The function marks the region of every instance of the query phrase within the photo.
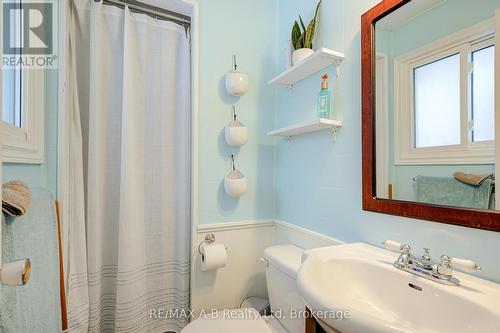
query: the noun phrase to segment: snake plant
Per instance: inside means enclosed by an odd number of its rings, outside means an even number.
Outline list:
[[[299,23],[297,20],[295,21],[292,29],[291,39],[295,50],[302,48],[308,48],[313,49],[313,41],[321,3],[321,0],[317,5],[314,18],[310,22],[306,29],[306,27],[300,15],[299,16]]]

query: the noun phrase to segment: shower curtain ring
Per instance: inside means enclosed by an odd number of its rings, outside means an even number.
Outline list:
[[[232,161],[232,168],[234,172],[236,170],[235,165],[235,161],[234,154],[231,155]]]

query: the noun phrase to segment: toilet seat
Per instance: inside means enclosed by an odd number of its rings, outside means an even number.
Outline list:
[[[203,316],[195,320],[186,326],[180,333],[273,333],[264,319],[259,314],[255,309],[238,309],[236,310],[228,310],[220,311],[214,316]]]

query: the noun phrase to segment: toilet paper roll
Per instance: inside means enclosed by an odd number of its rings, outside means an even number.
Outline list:
[[[222,244],[213,244],[211,245],[207,244],[203,244],[200,249],[201,255],[201,268],[203,272],[215,270],[225,267],[227,262],[227,254],[225,246]]]
[[[12,262],[6,263],[2,266],[0,273],[0,280],[1,284],[12,286],[21,286],[26,284],[29,278],[31,270],[31,264],[29,259],[23,259]]]

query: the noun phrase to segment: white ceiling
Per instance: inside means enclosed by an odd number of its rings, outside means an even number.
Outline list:
[[[418,16],[439,5],[443,3],[448,0],[413,0],[403,6],[387,16],[382,19],[376,23],[377,28],[381,28],[387,30],[394,30],[402,26]]]

